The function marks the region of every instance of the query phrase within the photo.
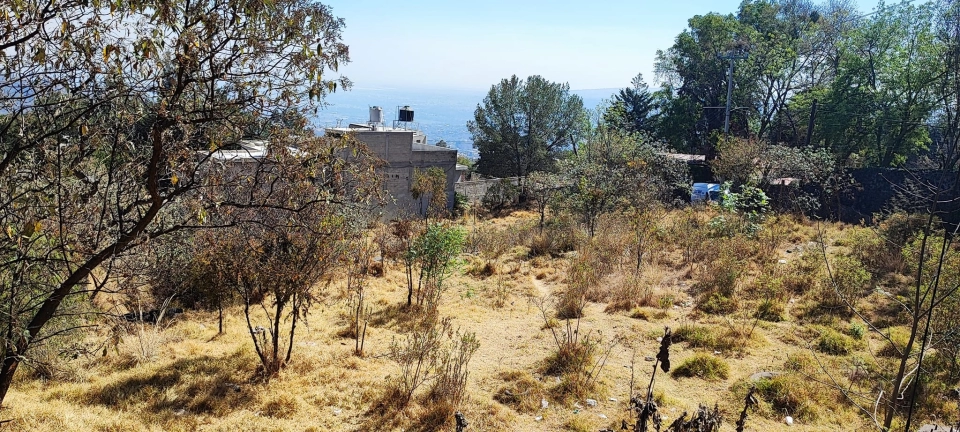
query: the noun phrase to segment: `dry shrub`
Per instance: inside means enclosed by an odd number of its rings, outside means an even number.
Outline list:
[[[762,225],[762,229],[758,232],[756,238],[758,245],[758,251],[761,257],[771,257],[775,256],[781,246],[792,238],[792,234],[796,233],[797,229],[797,225],[794,217],[790,215],[776,215],[765,219]]]
[[[606,278],[610,276],[620,269],[622,262],[624,245],[616,245],[607,241],[610,237],[598,235],[589,243],[580,248],[575,256],[570,259],[567,267],[566,288],[562,293],[558,311],[560,318],[580,318],[583,304],[587,301],[598,302],[608,301],[612,293],[605,283],[600,283]],[[621,294],[619,301],[626,301],[631,292]],[[631,290],[636,288],[628,285],[626,289]],[[630,305],[626,304],[623,309],[629,309]]]
[[[599,348],[598,341],[588,337],[579,338],[575,332],[571,331],[571,327],[568,322],[567,329],[557,351],[547,358],[544,363],[543,372],[549,375],[556,375],[575,374],[580,375],[580,373],[592,365]]]
[[[86,364],[90,362],[96,362],[101,353],[91,351],[89,347],[76,343],[66,345],[57,340],[52,340],[32,348],[29,353],[29,357],[24,362],[25,370],[31,377],[45,380],[60,381],[80,381],[86,371]]]
[[[418,388],[432,381],[428,390],[424,397],[424,406],[428,409],[420,418],[421,424],[434,426],[433,430],[449,423],[466,396],[466,386],[469,373],[469,362],[479,347],[475,334],[454,329],[449,318],[438,319],[428,317],[401,342],[394,339],[391,343],[389,356],[400,364],[401,374],[390,386],[382,402],[394,404],[393,408],[402,408],[408,405]]]
[[[564,425],[564,430],[574,432],[591,432],[595,430],[595,428],[590,421],[589,422],[585,416],[577,416],[575,415],[568,420]]]
[[[823,250],[821,245],[817,244],[815,247],[805,249],[798,258],[790,262],[782,273],[780,279],[783,289],[788,292],[796,294],[803,294],[815,289],[818,286],[824,272]]]
[[[486,278],[498,274],[499,266],[496,259],[486,259],[475,256],[469,256],[465,258],[463,270],[466,274],[479,278]]]
[[[392,385],[396,390],[387,393],[396,393],[396,400],[399,407],[407,406],[417,389],[435,376],[435,369],[440,363],[444,335],[453,331],[450,319],[446,318],[438,321],[431,318],[427,318],[402,340],[392,339],[388,356],[400,365],[401,373]]]
[[[630,310],[638,307],[651,306],[656,306],[652,287],[646,285],[642,279],[633,275],[628,275],[613,282],[609,290],[609,302],[605,310],[607,312],[612,312]]]
[[[543,384],[535,379],[528,373],[524,371],[515,370],[513,371],[502,372],[499,376],[505,383],[493,396],[494,400],[508,406],[521,413],[530,413],[538,411],[541,407],[541,400],[544,394],[544,389]]]
[[[264,404],[262,410],[263,414],[272,418],[285,419],[293,417],[301,408],[301,403],[297,398],[285,392],[277,394],[272,394]]]
[[[467,252],[474,253],[488,259],[495,259],[507,253],[516,243],[516,227],[511,227],[500,229],[489,227],[479,227],[473,229],[467,236],[466,242],[463,249]]]
[[[593,337],[591,330],[585,333],[580,332],[580,319],[573,321],[567,319],[564,329],[550,328],[556,347],[556,351],[546,358],[542,367],[543,374],[560,375],[561,383],[552,390],[557,399],[564,400],[570,397],[581,397],[596,390],[597,380],[611,352],[619,341],[613,340],[605,347],[600,346],[603,342],[600,336]],[[549,324],[550,320],[555,318],[550,315],[549,310],[551,306],[548,298],[533,300],[540,311],[545,323]]]
[[[831,407],[836,405],[831,392],[825,391],[818,384],[802,375],[794,373],[787,373],[768,378],[761,379],[755,383],[757,396],[764,402],[761,406],[761,411],[766,417],[779,420],[785,415],[789,415],[801,421],[808,422],[813,422],[821,416],[824,407]]]
[[[567,252],[575,250],[584,242],[585,237],[576,225],[569,217],[559,217],[552,220],[546,224],[542,232],[538,231],[528,236],[529,241],[527,245],[529,248],[530,257],[549,256],[557,257]]]
[[[910,214],[900,212],[889,215],[877,225],[876,230],[861,228],[850,230],[845,239],[845,243],[850,247],[852,255],[864,264],[876,278],[889,273],[898,273],[903,271],[905,267],[905,262],[902,250],[927,224],[927,216],[919,214]]]
[[[670,230],[670,236],[681,251],[682,259],[681,264],[690,266],[703,261],[707,254],[706,245],[709,236],[708,217],[702,212],[689,207],[685,209],[675,218]]]
[[[589,250],[585,250],[571,259],[567,269],[566,288],[561,291],[557,307],[557,317],[561,319],[581,318],[587,301],[591,299],[595,301],[605,298],[605,293],[599,289],[601,274],[593,265]]]
[[[737,302],[736,291],[746,263],[741,260],[729,249],[721,248],[715,258],[709,262],[699,274],[699,279],[694,288],[698,294],[697,301],[697,308],[710,314],[726,314],[734,312],[737,308]]]
[[[469,371],[468,366],[472,357],[479,348],[479,343],[474,333],[457,331],[450,335],[451,341],[444,349],[440,357],[435,379],[427,395],[427,401],[431,404],[438,404],[442,402],[448,405],[450,409],[446,416],[451,417],[464,399]]]
[[[762,344],[758,333],[752,332],[752,328],[738,328],[731,326],[722,331],[718,331],[713,328],[692,324],[682,324],[673,331],[672,340],[675,343],[686,342],[690,348],[697,348],[723,352],[736,351],[742,351],[748,347]]]
[[[825,312],[841,317],[848,317],[852,315],[852,307],[856,305],[859,300],[869,293],[868,289],[870,280],[870,275],[860,261],[852,256],[838,256],[829,263],[829,270],[821,280],[817,294],[818,307],[816,313]]]
[[[631,318],[644,320],[649,322],[651,318],[655,316],[654,312],[647,308],[635,308],[631,310],[629,315]]]
[[[694,377],[707,380],[723,380],[729,378],[729,366],[724,360],[709,354],[697,353],[687,359],[671,372],[672,377]]]

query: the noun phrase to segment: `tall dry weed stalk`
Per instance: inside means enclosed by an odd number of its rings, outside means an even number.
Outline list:
[[[469,371],[469,362],[479,348],[479,342],[474,333],[464,332],[454,328],[449,317],[438,319],[427,316],[410,333],[402,339],[393,338],[387,355],[400,365],[401,373],[393,384],[399,406],[404,407],[413,399],[415,392],[429,382],[433,380],[425,399],[433,406],[432,415],[448,419],[464,399]]]
[[[553,307],[552,302],[549,297],[533,298],[534,303],[540,311],[546,327],[550,329],[557,350],[547,359],[544,370],[548,374],[556,374],[561,376],[561,385],[558,390],[561,395],[570,395],[581,396],[595,389],[599,376],[605,365],[613,349],[619,342],[617,338],[611,339],[605,347],[603,343],[601,336],[593,337],[592,331],[581,333],[579,319],[574,320],[566,319],[564,330],[558,330],[555,324],[557,318],[549,312]]]

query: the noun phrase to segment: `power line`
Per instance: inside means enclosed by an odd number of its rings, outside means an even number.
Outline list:
[[[838,24],[843,24],[843,23],[868,17],[894,8],[903,6],[907,5],[916,1],[917,0],[904,0],[898,3],[887,5],[881,8],[878,8],[871,12],[852,17],[841,20],[834,24],[835,26]]]

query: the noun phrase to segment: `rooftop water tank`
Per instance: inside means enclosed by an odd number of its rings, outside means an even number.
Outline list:
[[[408,106],[403,106],[399,111],[399,122],[410,122],[414,121],[414,111]]]
[[[369,108],[369,123],[383,123],[383,109],[379,106],[373,106]]]

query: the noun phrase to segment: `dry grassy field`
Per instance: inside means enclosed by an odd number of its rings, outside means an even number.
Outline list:
[[[439,315],[452,318],[453,328],[475,333],[480,346],[470,361],[466,398],[460,407],[472,431],[617,430],[628,417],[632,375],[635,394],[645,392],[665,327],[673,329],[675,342],[671,349],[673,374],[658,373],[654,393],[666,425],[701,404],[718,407],[724,418],[723,430],[733,430],[748,388],[757,385],[761,404],[750,412],[746,430],[783,430],[785,415],[794,418],[793,431],[865,430],[871,425],[860,409],[872,410],[870,370],[889,367],[882,340],[847,318],[820,313],[823,252],[817,245],[822,240],[830,259],[852,253],[850,237],[863,228],[780,217],[770,218],[756,236],[678,238],[682,230],[706,230],[714,209],[664,212],[639,266],[630,249],[631,233],[620,220],[605,220],[595,238],[574,237],[566,248],[561,245],[561,226],[538,232],[536,214],[523,212],[486,220],[465,219],[458,222],[468,234],[468,246],[440,301]],[[412,312],[405,309],[406,277],[402,263],[386,258],[382,275],[367,280],[368,328],[363,356],[354,355],[354,339],[344,336],[350,324],[351,305],[341,280],[323,289],[322,306],[314,307],[297,334],[291,362],[267,384],[257,377],[258,364],[240,306],[225,310],[224,334],[218,334],[216,312],[189,311],[157,326],[139,323],[103,324],[85,341],[104,349],[60,360],[53,370],[29,369],[20,372],[0,414],[8,430],[85,431],[171,430],[289,431],[455,430],[451,418],[439,418],[421,390],[405,408],[399,408],[388,390],[401,371],[388,355],[391,343],[409,333]],[[588,366],[595,381],[573,389],[548,364],[558,350],[554,335],[567,329],[565,319],[553,317],[555,306],[576,295],[586,301],[581,319],[569,322],[596,346]],[[862,298],[864,312],[878,318],[889,311],[870,293]],[[944,401],[923,412],[928,419],[957,410],[956,402]],[[707,299],[714,288],[725,284],[733,291]],[[867,395],[853,403],[842,393]],[[715,280],[733,268],[730,282]],[[897,284],[896,276],[875,283]],[[585,285],[590,289],[571,293],[574,286]]]

